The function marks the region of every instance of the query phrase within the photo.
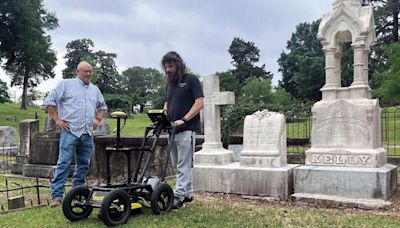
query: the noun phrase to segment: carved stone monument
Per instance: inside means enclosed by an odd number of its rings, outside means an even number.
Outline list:
[[[387,164],[386,151],[382,148],[380,120],[381,110],[377,99],[371,99],[371,90],[368,84],[368,57],[371,44],[375,39],[373,9],[369,6],[362,6],[360,0],[334,0],[333,11],[324,15],[319,27],[318,36],[322,43],[326,58],[326,83],[322,89],[322,100],[312,106],[313,122],[311,148],[306,151],[306,166],[300,167],[295,170],[295,195],[307,194],[316,195],[338,196],[351,199],[376,199],[387,200],[397,187],[396,173],[397,167]],[[348,87],[341,87],[341,62],[342,44],[350,41],[354,54],[354,82]]]
[[[204,106],[203,110],[204,116],[204,142],[202,145],[202,150],[194,154],[194,163],[197,164],[219,164],[219,165],[231,163],[233,160],[233,152],[223,148],[221,140],[221,123],[220,108],[219,106],[223,105],[234,104],[234,92],[220,92],[219,82],[219,78],[217,75],[205,76],[203,80],[204,100]]]
[[[287,165],[286,127],[284,115],[266,110],[263,111],[259,111],[251,115],[246,116],[244,123],[243,144],[240,161],[241,166],[260,167],[265,167],[278,168]]]
[[[16,129],[15,127],[7,126],[0,126],[0,155],[14,156],[16,155],[18,150],[16,142]]]
[[[20,137],[19,151],[16,157],[16,162],[12,166],[11,172],[14,174],[22,174],[23,172],[23,165],[27,163],[28,163],[28,159],[30,152],[30,147],[33,137],[34,134],[38,133],[39,129],[39,120],[35,119],[25,119],[27,120],[20,121],[20,127],[19,131]]]
[[[197,191],[218,192],[262,196],[269,196],[286,199],[293,193],[293,169],[299,165],[286,165],[286,132],[285,119],[283,115],[266,111],[258,112],[253,115],[246,117],[243,150],[240,157],[240,162],[233,162],[231,157],[226,160],[216,158],[221,155],[218,149],[223,147],[220,141],[220,119],[206,118],[209,116],[215,116],[215,109],[204,108],[205,140],[201,160],[195,160],[193,172],[194,189]],[[220,84],[215,77],[213,83],[204,82],[204,90],[209,91],[214,86]],[[216,98],[213,93],[205,93],[205,100],[210,101]],[[232,157],[232,152],[229,151],[228,155]],[[202,152],[197,152],[195,156]],[[227,150],[220,150],[223,152]]]

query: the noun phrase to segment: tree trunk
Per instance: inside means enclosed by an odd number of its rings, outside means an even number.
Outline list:
[[[400,3],[395,3],[393,2],[394,6],[393,4],[393,42],[398,42],[399,40],[399,22],[398,24],[399,18],[399,8]]]
[[[27,108],[27,97],[28,81],[28,77],[26,76],[24,76],[23,89],[23,91],[21,99],[21,105],[20,109],[22,109],[26,110]]]

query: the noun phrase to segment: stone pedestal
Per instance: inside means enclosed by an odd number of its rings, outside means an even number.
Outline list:
[[[51,178],[53,178],[54,173],[56,166],[54,165],[49,165],[31,164],[24,164],[23,167],[23,175],[29,177]],[[75,166],[76,165],[71,165],[70,168],[68,176],[72,176]]]
[[[20,136],[20,142],[18,155],[16,157],[16,161],[13,165],[12,163],[11,172],[13,174],[23,174],[23,165],[28,163],[28,160],[31,149],[31,144],[33,136],[33,135],[38,133],[39,129],[39,121],[36,119],[28,119],[26,120],[20,121],[20,128],[19,132]]]
[[[249,195],[276,197],[285,200],[293,193],[293,169],[299,165],[287,165],[277,168],[247,167],[241,166],[239,162],[235,162],[225,165],[195,165],[193,170],[194,190],[197,191],[218,192],[238,194]]]
[[[387,164],[378,168],[341,167],[315,166],[302,166],[294,169],[294,188],[295,194],[308,194],[310,198],[320,198],[324,196],[332,196],[351,199],[373,199],[386,200],[394,193],[397,188],[397,166]]]
[[[52,131],[51,132],[41,133],[37,133],[33,134],[30,149],[31,147],[31,151],[29,155],[28,164],[23,165],[23,176],[35,177],[50,178],[53,176],[53,172],[58,159],[59,151],[59,143],[60,133]],[[74,157],[73,162],[74,164]]]
[[[21,155],[25,155],[23,154],[29,155],[30,151],[30,147],[31,141],[33,134],[38,133],[39,131],[39,120],[35,119],[25,119],[27,120],[20,121],[20,128],[19,133],[20,131],[20,141],[19,154]]]
[[[386,152],[382,147],[381,139],[380,118],[380,114],[381,110],[377,100],[367,99],[339,99],[332,101],[320,101],[315,104],[312,109],[313,114],[312,145],[310,149],[306,151],[306,165],[333,166],[356,167],[369,167],[374,168],[383,166],[387,163]]]

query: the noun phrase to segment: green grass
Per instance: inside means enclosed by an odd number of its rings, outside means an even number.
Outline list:
[[[133,119],[127,119],[126,122],[125,126],[121,131],[121,135],[126,136],[143,136],[145,127],[149,126],[151,123],[150,119],[147,116],[147,114],[135,114]],[[110,125],[111,134],[115,134],[112,130],[116,129],[117,121],[116,119],[109,118],[105,118],[104,121],[108,122]],[[121,128],[123,125],[123,121],[121,121]]]
[[[45,119],[47,115],[44,110],[39,107],[35,106],[29,106],[27,110],[21,110],[18,104],[13,104],[7,103],[5,104],[0,104],[0,126],[14,126],[17,130],[17,138],[19,138],[19,121],[27,119],[34,119],[37,113],[39,121],[39,131],[43,133],[45,126]],[[139,136],[143,135],[145,127],[151,123],[146,114],[136,114],[133,119],[127,119],[126,126],[122,129],[121,134],[125,136]],[[116,119],[106,118],[102,121],[109,122],[111,131],[115,130],[116,124]],[[124,123],[121,121],[121,125]]]
[[[30,119],[35,119],[36,115],[35,114],[36,112],[39,120],[39,131],[44,131],[45,121],[45,119],[47,115],[40,107],[34,106],[29,106],[27,110],[24,110],[20,109],[18,104],[4,103],[6,104],[0,104],[0,126],[11,126],[16,128],[17,130],[17,138],[19,138],[19,124],[21,120]]]
[[[343,227],[400,227],[400,218],[394,213],[386,213],[374,214],[374,212],[362,211],[307,208],[292,207],[284,206],[257,201],[245,200],[239,198],[235,196],[217,196],[201,195],[196,198],[192,203],[179,210],[163,215],[154,215],[150,210],[146,208],[143,214],[131,216],[126,224],[120,227],[236,227]],[[105,226],[97,217],[99,210],[95,209],[87,219],[76,222],[71,222],[66,219],[63,214],[60,207],[55,208],[43,207],[30,210],[27,210],[0,215],[0,222],[3,227],[93,227]]]

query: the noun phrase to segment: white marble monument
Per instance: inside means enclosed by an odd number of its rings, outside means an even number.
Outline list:
[[[259,167],[263,167],[278,168],[287,165],[286,127],[286,123],[285,116],[279,113],[273,112],[269,112],[267,109],[262,111],[258,111],[251,115],[246,116],[244,123],[243,142],[243,150],[241,151],[240,166]]]
[[[195,159],[193,173],[194,187],[195,191],[217,192],[274,197],[282,199],[287,199],[293,192],[293,169],[299,165],[290,165],[286,164],[286,130],[285,119],[283,115],[278,113],[269,112],[265,110],[246,117],[244,129],[244,141],[243,150],[240,156],[240,162],[234,162],[229,158],[230,162],[218,162],[223,159],[216,159],[215,154],[219,155],[226,150],[221,150],[220,138],[219,130],[219,118],[216,123],[213,118],[206,118],[209,114],[214,112],[214,110],[204,109],[205,139],[209,139],[212,143],[208,144],[205,142],[202,146],[206,145],[203,152],[196,152],[195,157],[202,153],[202,163]],[[205,100],[213,100],[213,94],[205,93]],[[211,84],[205,83],[204,91],[208,91],[207,86],[219,84],[215,82]]]
[[[204,119],[204,142],[202,145],[202,150],[194,154],[194,163],[197,164],[220,164],[219,165],[231,163],[233,160],[233,152],[223,148],[221,140],[221,125],[220,106],[223,105],[235,104],[235,97],[233,92],[220,92],[219,79],[217,75],[203,77],[204,103],[203,113]]]
[[[314,104],[312,108],[313,120],[311,148],[306,151],[306,166],[295,169],[295,196],[303,194],[338,196],[346,198],[369,199],[376,199],[387,200],[396,188],[397,184],[396,173],[397,167],[387,164],[386,151],[382,148],[380,123],[381,109],[377,99],[371,99],[371,90],[368,84],[368,58],[370,47],[375,38],[373,10],[371,6],[362,6],[360,0],[333,0],[333,11],[324,15],[319,27],[318,36],[322,43],[326,58],[326,82],[322,89],[322,100]],[[341,63],[342,44],[350,41],[354,54],[354,82],[348,87],[341,87]]]

